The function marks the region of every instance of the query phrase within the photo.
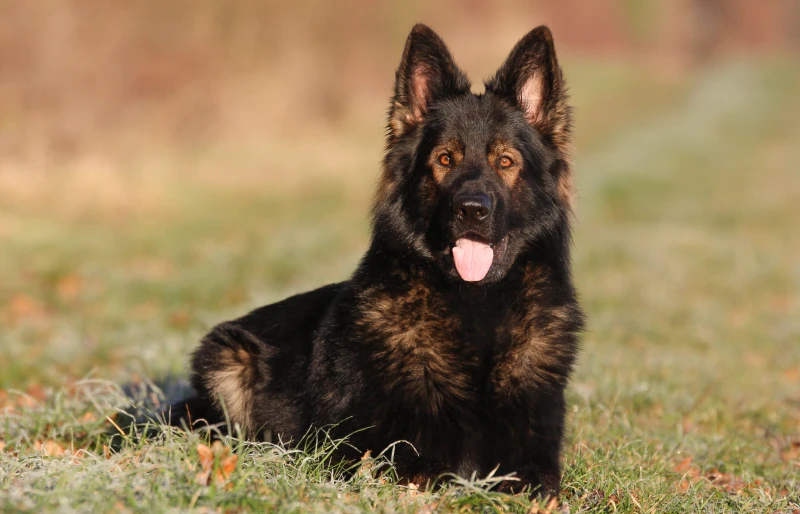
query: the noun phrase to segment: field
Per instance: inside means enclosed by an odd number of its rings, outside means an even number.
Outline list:
[[[0,171],[0,504],[4,511],[159,512],[163,511],[402,512],[548,512],[547,506],[492,492],[493,477],[475,477],[430,493],[394,485],[391,473],[370,457],[350,480],[326,462],[329,445],[298,450],[226,440],[239,462],[223,467],[224,483],[205,485],[197,434],[169,433],[154,439],[127,437],[113,449],[109,437],[124,420],[121,384],[184,374],[188,354],[211,325],[295,292],[348,277],[369,237],[368,211],[382,147],[381,104],[367,124],[333,134],[298,136],[294,140],[135,152],[115,158],[89,155],[54,173]],[[565,65],[577,111],[576,167],[580,194],[575,240],[576,281],[589,317],[581,359],[569,395],[570,411],[561,512],[791,512],[800,509],[800,96],[800,68],[786,60],[740,60],[720,62],[682,79],[660,80],[622,63],[573,61]]]

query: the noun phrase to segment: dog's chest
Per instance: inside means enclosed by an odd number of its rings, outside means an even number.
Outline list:
[[[384,379],[384,386],[393,391],[401,390],[406,398],[424,410],[437,412],[443,409],[460,408],[468,405],[472,408],[485,401],[492,388],[491,381],[498,366],[510,367],[508,360],[515,356],[502,350],[510,345],[509,331],[500,326],[502,318],[495,313],[483,315],[479,312],[457,312],[443,301],[420,287],[404,295],[378,295],[363,304],[359,329],[365,332],[365,340],[370,341],[370,358]]]

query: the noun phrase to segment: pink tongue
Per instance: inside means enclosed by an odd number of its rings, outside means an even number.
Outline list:
[[[487,244],[464,238],[456,240],[456,245],[452,250],[456,268],[458,273],[463,280],[473,282],[482,280],[488,272],[493,260],[493,250]]]

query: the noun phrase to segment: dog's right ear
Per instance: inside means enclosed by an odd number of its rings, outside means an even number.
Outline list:
[[[458,68],[441,38],[432,30],[424,24],[416,24],[408,36],[400,65],[397,71],[393,98],[389,116],[389,135],[396,138],[408,133],[420,124],[434,101],[451,95],[469,92],[470,84],[464,73]]]
[[[561,69],[557,61],[552,32],[545,26],[539,26],[531,31],[517,43],[494,77],[486,83],[486,91],[505,98],[522,111],[528,122],[544,135],[548,136],[559,149],[566,153],[570,137],[571,109],[567,103],[566,86]]]

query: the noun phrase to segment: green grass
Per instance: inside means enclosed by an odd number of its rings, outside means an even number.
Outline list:
[[[800,156],[800,68],[783,63],[733,62],[700,72],[691,81],[664,86],[621,65],[614,69],[577,63],[568,71],[577,108],[579,212],[575,238],[576,281],[590,318],[583,351],[570,392],[569,434],[564,453],[564,501],[571,512],[789,512],[800,507]],[[271,510],[289,512],[529,511],[529,501],[491,492],[494,478],[476,477],[424,494],[396,484],[383,456],[349,479],[327,460],[331,444],[297,450],[226,440],[240,458],[228,485],[207,487],[197,484],[199,435],[165,431],[158,439],[127,438],[117,450],[107,452],[109,417],[126,404],[116,385],[138,377],[184,372],[188,353],[210,325],[287,294],[346,277],[365,247],[369,229],[366,215],[377,170],[364,158],[354,170],[340,163],[330,172],[291,181],[275,174],[222,183],[180,175],[133,180],[116,203],[76,203],[58,194],[0,201],[0,386],[7,390],[0,394],[0,506],[7,511],[62,511]],[[367,151],[378,155],[381,134],[377,130]],[[67,455],[48,456],[41,446],[51,449],[66,448]]]

